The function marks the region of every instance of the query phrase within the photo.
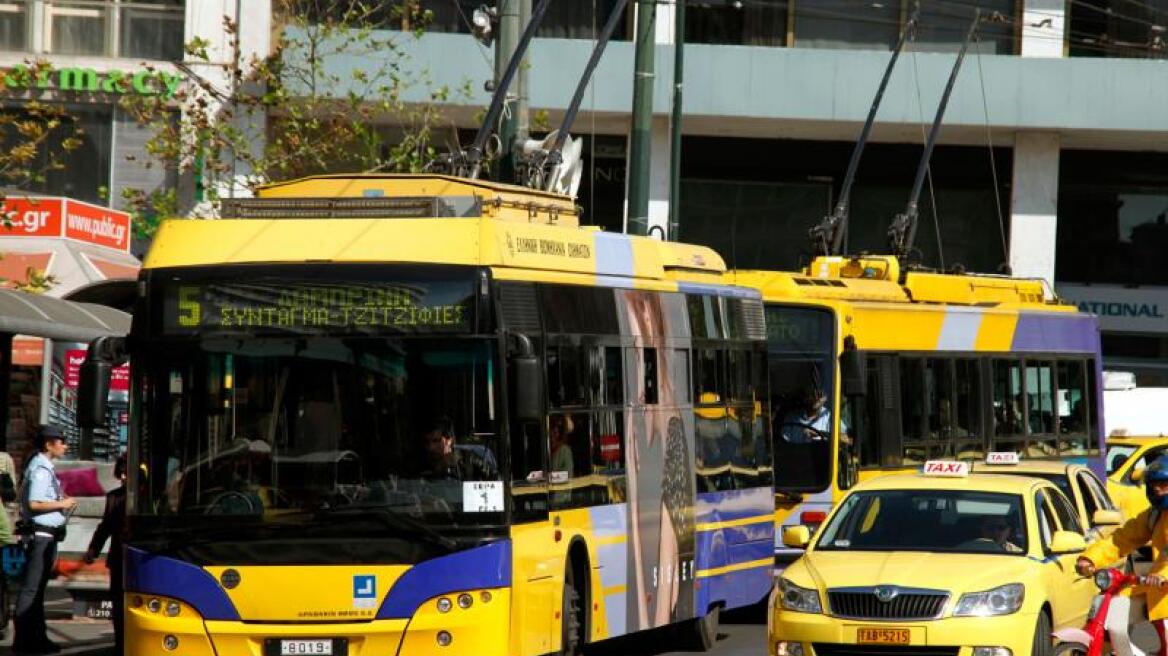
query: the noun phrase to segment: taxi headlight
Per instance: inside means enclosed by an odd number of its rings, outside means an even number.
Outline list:
[[[966,616],[981,617],[1007,615],[1018,611],[1021,607],[1024,600],[1024,586],[1019,583],[1012,583],[989,590],[964,594],[960,599],[953,612],[953,616],[958,617]]]
[[[822,613],[818,591],[798,586],[782,577],[779,581],[779,590],[781,597],[782,609],[810,613]]]

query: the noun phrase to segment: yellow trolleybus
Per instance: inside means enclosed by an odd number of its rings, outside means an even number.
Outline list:
[[[132,368],[126,595],[127,653],[135,656],[472,654],[476,656],[575,653],[586,643],[669,624],[687,625],[694,640],[708,649],[716,631],[719,610],[760,601],[770,590],[774,534],[764,315],[759,291],[724,284],[724,263],[712,250],[580,228],[571,198],[515,187],[444,176],[377,175],[352,177],[325,176],[266,187],[257,198],[225,204],[223,221],[167,221],[157,234],[142,271],[140,304],[126,349]],[[94,344],[83,387],[100,389],[103,358],[118,359],[118,343]]]
[[[1100,343],[1096,318],[1047,297],[1042,281],[901,270],[895,257],[822,256],[801,272],[739,271],[728,275],[728,280],[763,291],[768,338],[775,473],[777,525],[819,525],[834,502],[861,478],[920,466],[928,459],[983,459],[990,451],[1014,451],[1026,458],[1068,458],[1090,463],[1100,476],[1103,439],[1100,385]],[[802,551],[776,544],[776,558],[780,565],[793,561]]]

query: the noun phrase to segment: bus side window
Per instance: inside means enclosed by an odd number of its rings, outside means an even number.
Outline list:
[[[1089,405],[1084,362],[1076,360],[1057,362],[1057,431],[1060,436],[1060,452],[1070,455],[1085,455],[1089,447],[1088,427],[1089,423],[1088,417],[1092,410]]]
[[[1020,452],[1025,449],[1025,439],[1026,399],[1022,389],[1022,373],[1021,362],[1013,360],[996,359],[992,362],[993,424],[993,440],[991,451],[1009,451]]]
[[[592,505],[627,502],[627,484],[625,471],[625,445],[623,416],[620,411],[610,410],[600,410],[595,415],[595,421],[592,428],[591,465],[593,477],[599,477],[599,482],[594,484]]]

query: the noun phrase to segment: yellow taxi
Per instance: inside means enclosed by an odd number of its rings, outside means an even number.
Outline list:
[[[845,654],[980,656],[1050,656],[1052,627],[1081,626],[1096,590],[1091,580],[1075,575],[1074,562],[1086,546],[1073,506],[1053,483],[1042,479],[988,474],[969,475],[969,463],[929,461],[921,474],[899,474],[872,479],[851,489],[811,540],[806,526],[785,528],[782,541],[789,547],[806,547],[805,555],[783,571],[770,598],[768,616],[768,653],[772,656],[841,656]]]
[[[973,464],[973,472],[1026,476],[1044,479],[1054,483],[1072,503],[1076,509],[1080,524],[1089,540],[1109,534],[1122,523],[1126,516],[1120,511],[1103,482],[1087,466],[1055,460],[1022,460],[1017,453],[990,453],[985,461]]]
[[[1142,474],[1147,465],[1162,455],[1168,453],[1168,437],[1122,437],[1108,436],[1105,463],[1107,475],[1107,490],[1126,517],[1134,517],[1149,506],[1142,481]]]

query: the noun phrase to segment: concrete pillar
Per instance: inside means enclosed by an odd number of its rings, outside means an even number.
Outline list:
[[[250,0],[244,3],[233,0],[204,0],[186,3],[186,19],[185,40],[189,42],[196,37],[207,40],[207,61],[187,57],[186,64],[199,76],[211,82],[219,93],[229,97],[233,92],[231,70],[238,56],[238,64],[246,73],[253,58],[262,58],[270,54],[271,42],[272,12],[270,0]],[[253,172],[243,160],[236,160],[233,172],[220,179],[205,178],[204,182],[209,188],[213,185],[220,197],[250,196],[248,184],[253,178]],[[266,130],[266,116],[262,112],[248,113],[236,107],[234,121],[236,129],[253,136],[248,140],[257,150],[262,148]],[[193,104],[200,95],[210,104],[212,114],[222,107],[222,101],[214,95],[200,92],[191,84],[192,93],[189,102]],[[232,46],[233,36],[224,29],[224,17],[230,18],[238,28],[239,53]],[[208,207],[196,208],[196,214],[208,214]]]
[[[1015,139],[1010,229],[1010,265],[1015,277],[1042,278],[1053,286],[1055,266],[1060,139],[1058,134],[1041,132],[1019,132]]]
[[[1066,0],[1024,0],[1023,9],[1021,55],[1025,57],[1063,57],[1066,28]]]
[[[648,235],[663,240],[668,233],[669,203],[669,176],[670,136],[668,116],[654,116],[652,123],[650,154],[653,165],[650,170],[648,217]],[[624,205],[625,221],[625,232],[628,232],[628,202],[627,194]],[[626,178],[626,190],[628,183]]]

